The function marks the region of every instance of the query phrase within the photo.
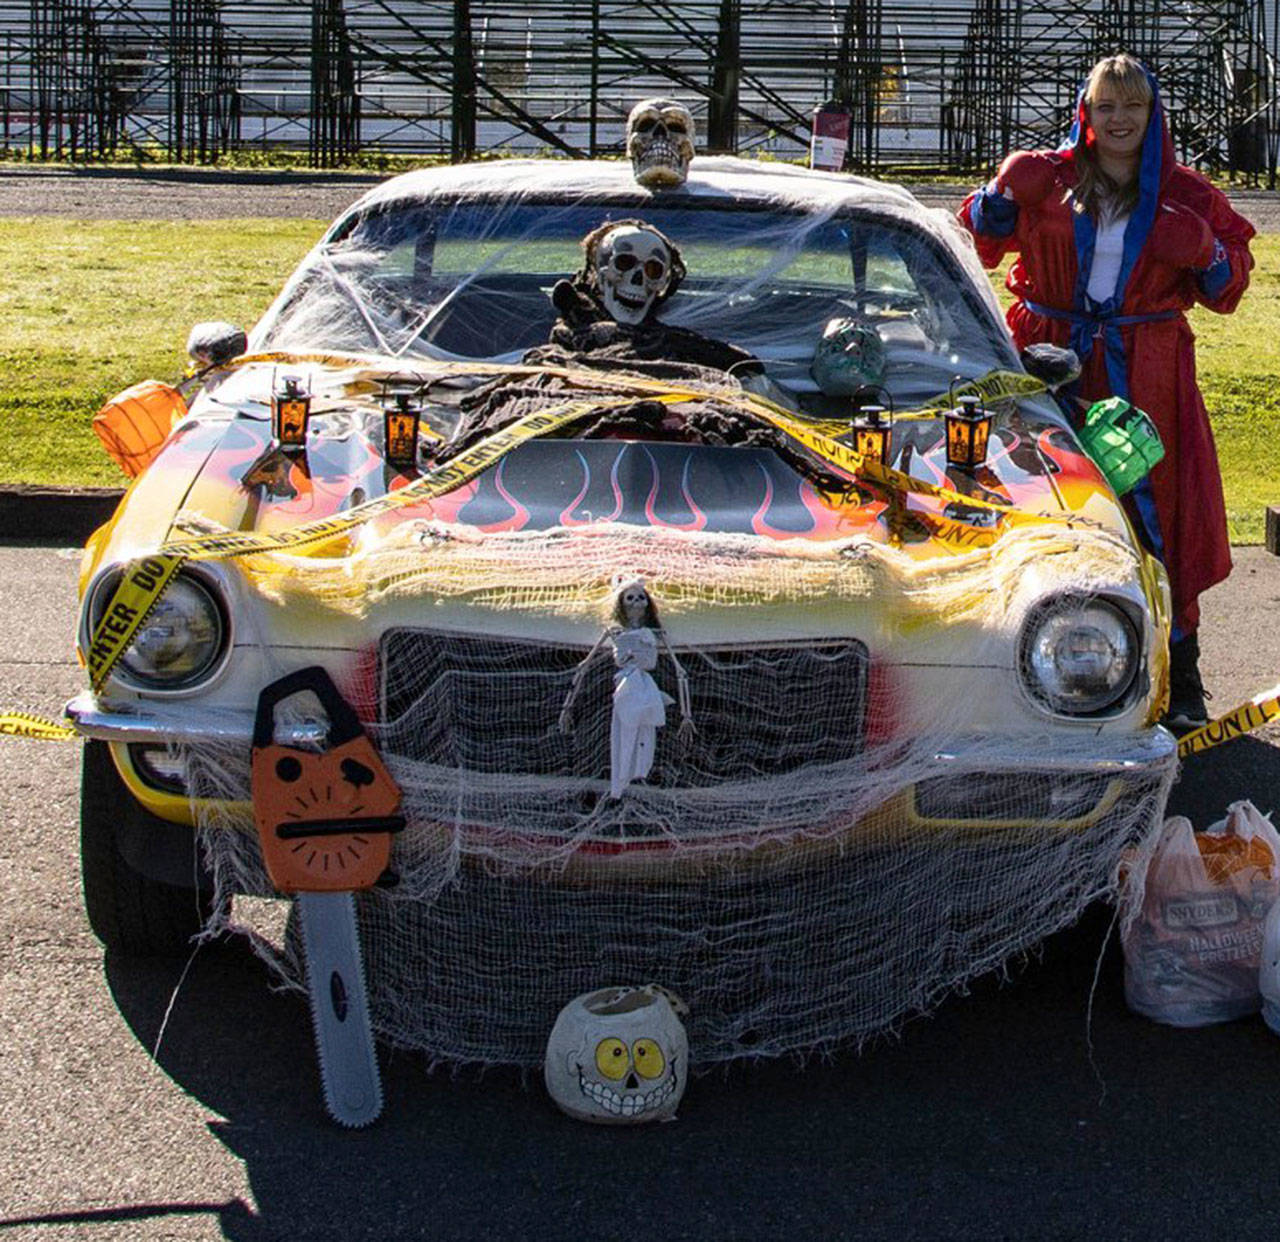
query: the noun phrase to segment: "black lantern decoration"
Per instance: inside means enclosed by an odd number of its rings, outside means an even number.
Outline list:
[[[865,458],[883,464],[887,463],[892,433],[892,424],[885,408],[878,405],[865,405],[852,422],[855,451]]]
[[[853,395],[853,418],[851,424],[854,450],[860,455],[881,465],[889,462],[892,433],[892,401],[887,391],[878,386],[862,386]],[[876,400],[877,394],[882,394],[886,404],[881,404]]]
[[[294,375],[284,375],[272,396],[271,406],[273,438],[282,449],[305,450],[312,396],[306,389],[300,376]]]
[[[418,443],[421,409],[416,393],[402,391],[387,394],[384,399],[384,455],[387,463],[399,469],[413,469],[418,465]]]
[[[947,460],[949,466],[972,470],[986,461],[992,417],[982,404],[981,396],[967,393],[957,399],[955,407],[945,412]]]

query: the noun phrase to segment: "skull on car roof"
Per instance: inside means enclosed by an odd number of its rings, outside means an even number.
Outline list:
[[[680,185],[686,180],[690,163],[695,153],[695,130],[693,118],[689,110],[679,102],[663,98],[648,98],[635,105],[628,117],[626,136],[626,147],[636,181],[648,188],[662,188]]]

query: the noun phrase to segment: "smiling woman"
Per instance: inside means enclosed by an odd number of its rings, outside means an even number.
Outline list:
[[[1249,283],[1253,228],[1203,176],[1177,163],[1155,78],[1133,57],[1117,54],[1097,63],[1081,91],[1070,135],[1057,151],[1013,152],[994,180],[968,198],[959,212],[988,267],[1017,252],[1006,282],[1015,299],[1007,317],[1019,347],[1041,342],[1072,346],[1085,364],[1075,392],[1082,406],[1111,395],[1130,399],[1152,417],[1164,445],[1164,458],[1125,501],[1135,528],[1168,569],[1174,605],[1169,726],[1184,731],[1208,719],[1198,669],[1198,596],[1231,571],[1226,508],[1214,439],[1196,379],[1195,342],[1184,313],[1197,304],[1224,315],[1234,310]]]
[[[1081,210],[1094,218],[1121,225],[1120,234],[1139,198],[1140,160],[1153,105],[1153,89],[1138,63],[1126,57],[1105,59],[1094,68],[1085,89],[1086,109],[1095,142],[1086,142],[1077,154],[1078,179],[1074,197]],[[1111,287],[1101,291],[1100,299],[1110,295]]]

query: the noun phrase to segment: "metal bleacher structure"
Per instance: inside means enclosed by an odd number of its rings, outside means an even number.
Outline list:
[[[1203,168],[1274,186],[1280,143],[1276,0],[722,0],[524,0],[518,5],[465,0],[0,0],[0,147],[27,158],[89,161],[125,157],[208,163],[234,151],[293,149],[318,168],[343,165],[362,153],[384,152],[463,159],[489,152],[620,154],[625,116],[633,103],[648,95],[671,95],[692,107],[705,149],[804,158],[815,108],[833,101],[850,113],[849,168],[864,172],[981,172],[1011,148],[1057,145],[1086,66],[1108,51],[1131,50],[1159,73],[1181,157]]]

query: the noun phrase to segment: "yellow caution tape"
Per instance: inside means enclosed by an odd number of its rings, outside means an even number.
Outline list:
[[[224,534],[194,534],[184,540],[166,541],[162,552],[186,558],[221,559],[265,553],[316,548],[340,538],[380,515],[447,494],[490,467],[514,448],[531,439],[552,432],[591,413],[633,403],[631,397],[604,402],[580,399],[566,402],[526,416],[485,438],[457,457],[429,471],[413,483],[337,515],[309,522],[276,534],[256,532],[228,532]],[[692,398],[690,393],[667,390],[659,399],[669,405]]]
[[[107,676],[126,650],[182,564],[182,558],[158,553],[141,559],[126,570],[94,632],[87,657],[93,688],[97,691],[101,689]]]
[[[1077,516],[1059,513],[1031,513],[1016,506],[989,501],[921,480],[860,454],[848,445],[793,417],[780,406],[754,395],[738,398],[717,394],[717,400],[742,409],[762,419],[817,456],[849,475],[899,493],[921,496],[992,514],[992,521],[1017,525],[1053,523],[1068,526],[1092,524]],[[936,519],[929,516],[935,526],[934,536],[946,540],[949,536],[937,533],[949,524],[962,525],[969,534],[961,541],[973,545],[996,537],[999,531],[992,528],[960,523],[952,519]]]
[[[314,550],[351,532],[379,515],[447,494],[481,473],[517,445],[603,409],[631,403],[631,397],[609,401],[572,400],[526,416],[481,441],[457,457],[427,472],[413,483],[338,515],[306,523],[280,533],[234,532],[192,535],[185,539],[167,541],[160,550],[133,564],[124,574],[93,633],[87,657],[91,686],[98,692],[186,559],[217,560],[264,553]],[[668,391],[656,399],[667,404],[699,398],[702,394]]]
[[[24,712],[0,713],[0,736],[11,736],[38,740],[59,741],[76,739],[78,735],[74,728]]]
[[[986,403],[1022,396],[1039,395],[1048,390],[1044,382],[1029,374],[996,369],[970,381],[956,385],[947,393],[941,394],[925,403],[925,409],[934,410],[949,408],[961,396],[977,394]]]
[[[1256,696],[1251,700],[1182,737],[1177,745],[1179,758],[1202,753],[1236,737],[1251,732],[1280,717],[1280,685]]]

